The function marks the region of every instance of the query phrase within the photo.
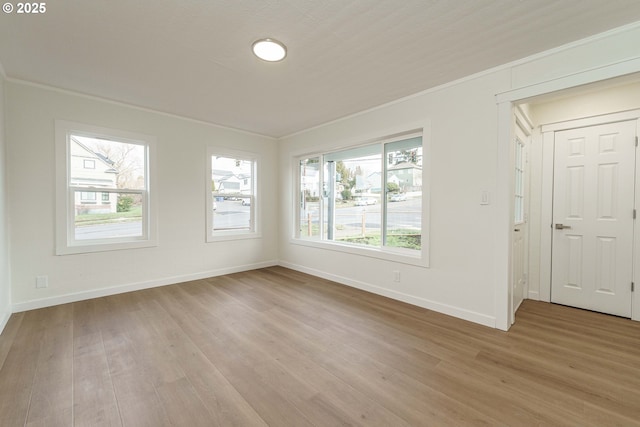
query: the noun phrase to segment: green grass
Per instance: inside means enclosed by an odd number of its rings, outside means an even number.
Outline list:
[[[88,225],[94,225],[111,223],[116,221],[121,222],[130,222],[142,220],[142,207],[138,206],[133,208],[127,212],[122,212],[98,214],[84,214],[76,215],[75,222],[77,226]]]
[[[417,250],[421,250],[421,235],[416,233],[415,231],[407,230],[395,230],[396,234],[388,234],[387,239],[386,246],[391,247],[399,247]],[[345,242],[379,247],[382,245],[380,233],[379,234],[371,235],[341,238],[340,241]]]

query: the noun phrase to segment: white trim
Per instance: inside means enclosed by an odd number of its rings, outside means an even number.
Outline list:
[[[515,89],[496,94],[496,102],[500,103],[512,101],[520,101],[541,95],[564,90],[570,88],[636,73],[640,71],[640,58],[633,58],[620,61],[615,63],[580,71],[575,73],[546,81]]]
[[[495,299],[494,303],[496,320],[495,328],[507,331],[514,321],[514,311],[511,285],[513,276],[512,267],[512,234],[514,227],[514,206],[511,202],[514,189],[514,161],[515,151],[512,139],[514,118],[513,117],[513,104],[506,102],[498,105],[498,124],[496,186],[494,225],[494,243]]]
[[[146,281],[86,291],[71,293],[59,296],[32,300],[13,304],[13,313],[36,309],[113,295],[152,288],[198,280],[224,275],[247,271],[279,265],[277,261],[273,260],[258,263],[229,267],[189,274],[174,276]]]
[[[208,236],[206,242],[208,243],[240,240],[249,239],[258,239],[262,238],[262,234],[259,232],[250,231],[246,230],[224,230],[218,231],[212,236]]]
[[[76,91],[60,88],[53,86],[5,76],[6,81],[11,83],[23,85],[51,91],[68,95],[80,97],[86,99],[103,102],[109,104],[132,109],[144,112],[157,114],[163,116],[186,121],[192,123],[208,126],[240,133],[247,135],[270,139],[276,141],[280,138],[272,136],[249,131],[242,129],[188,117],[147,107],[145,107],[111,99]]]
[[[529,290],[528,293],[527,299],[529,299],[538,301],[540,300],[539,293],[538,291],[533,291]]]
[[[56,255],[66,255],[117,250],[153,247],[158,245],[157,225],[158,209],[156,184],[157,178],[155,159],[156,138],[152,136],[128,131],[62,120],[55,120],[55,159],[56,181],[56,199],[55,208],[56,218],[55,229],[56,233],[55,240]],[[123,238],[107,238],[83,241],[75,239],[74,232],[73,212],[75,199],[71,195],[76,189],[69,185],[69,180],[71,163],[70,158],[70,136],[71,132],[82,136],[110,138],[119,141],[143,146],[145,151],[145,175],[146,183],[143,195],[143,201],[146,214],[142,220],[143,232],[141,237]]]
[[[553,205],[552,201],[553,197],[554,153],[554,136],[552,132],[547,133],[541,133],[542,141],[542,168],[541,201],[540,238],[539,283],[539,300],[547,302],[551,302],[551,261],[552,239]]]
[[[219,241],[225,241],[241,239],[262,238],[262,221],[260,210],[262,187],[259,183],[259,176],[262,165],[262,158],[260,154],[253,152],[227,149],[209,145],[206,147],[205,168],[205,234],[205,240],[207,243]],[[214,213],[213,209],[214,199],[211,189],[212,169],[212,156],[219,156],[238,159],[252,162],[251,190],[252,194],[248,197],[251,201],[250,208],[250,229],[241,229],[237,230],[229,229],[214,230]]]
[[[406,96],[390,102],[386,103],[336,119],[277,138],[282,140],[305,133],[309,131],[324,127],[360,116],[381,109],[419,97],[436,92],[501,71],[510,70],[514,67],[532,62],[581,46],[615,35],[624,33],[635,29],[640,28],[640,21],[619,27],[582,39],[569,43],[532,55],[510,62],[503,64],[448,82],[427,89],[423,91]],[[518,96],[507,100],[523,100],[526,96]],[[498,99],[498,103],[504,102],[506,99]],[[511,90],[499,95],[509,94]],[[628,73],[622,73],[614,76],[624,75]],[[609,77],[605,77],[597,80],[605,79]],[[549,90],[545,94],[554,90]],[[636,71],[640,70],[638,66]],[[569,78],[573,76],[566,76]]]
[[[631,295],[631,319],[635,321],[640,321],[640,288],[638,288],[640,275],[640,226],[639,219],[635,219],[633,227],[634,231],[634,239],[632,267],[632,279],[634,282],[636,287]],[[636,146],[635,171],[635,200],[634,209],[638,209],[640,202],[640,175],[639,171],[640,167],[640,149]],[[636,138],[640,138],[640,117],[636,121]]]
[[[430,267],[430,211],[431,133],[430,120],[424,120],[419,122],[415,122],[410,126],[395,127],[387,133],[376,132],[360,138],[354,137],[346,139],[354,142],[347,146],[343,140],[339,146],[309,153],[301,154],[292,154],[290,160],[293,179],[292,198],[292,212],[295,217],[289,232],[289,243],[327,250],[332,250],[423,267]],[[321,236],[317,239],[302,239],[296,236],[300,225],[299,210],[301,205],[300,196],[300,174],[299,163],[302,158],[319,158],[321,162],[319,167],[320,175],[320,182],[324,182],[323,177],[323,165],[328,154],[374,146],[379,147],[375,152],[381,152],[381,163],[385,162],[385,145],[395,142],[413,138],[420,136],[422,140],[422,185],[421,250],[417,251],[385,246],[379,247],[368,247],[363,245],[347,244],[325,239]],[[386,191],[382,191],[381,196],[381,204],[385,203]],[[384,166],[380,171],[384,176]]]
[[[322,146],[322,150],[294,149],[289,152],[292,158],[309,157],[314,157],[326,152],[336,152],[373,144],[375,143],[390,142],[405,137],[409,137],[413,134],[417,135],[421,133],[423,137],[428,134],[430,138],[431,126],[431,119],[425,119],[417,121],[413,121],[396,125],[379,128],[370,131],[365,134],[361,133],[331,141],[322,141],[327,144]]]
[[[10,310],[6,312],[0,317],[0,335],[3,332],[11,316],[12,312]],[[11,307],[10,305],[6,308],[10,308]]]
[[[496,328],[496,319],[485,314],[469,310],[390,290],[363,282],[290,263],[272,260],[256,263],[212,270],[123,285],[67,294],[59,296],[32,300],[13,304],[11,312],[15,313],[103,297],[141,290],[199,280],[224,275],[276,266],[280,266],[345,285],[390,298],[430,310],[493,328]],[[6,316],[5,325],[10,316]]]
[[[625,111],[604,114],[559,122],[541,125],[541,131],[542,133],[559,131],[611,123],[640,119],[640,109],[634,109]]]
[[[515,114],[518,125],[520,126],[522,130],[527,136],[531,136],[532,131],[535,127],[532,121],[528,115],[523,109],[522,104],[515,105]]]
[[[412,252],[420,252],[412,250],[399,248],[394,249],[387,247],[384,249],[377,247],[369,247],[362,245],[340,243],[335,241],[303,239],[293,237],[288,240],[290,244],[310,247],[323,250],[343,252],[353,255],[362,256],[379,259],[426,268],[429,267],[428,258],[424,256],[424,251],[422,255]]]
[[[359,289],[378,295],[384,296],[395,300],[404,302],[430,310],[486,326],[496,328],[496,318],[470,310],[463,309],[453,306],[406,294],[345,277],[287,262],[280,262],[280,266],[336,282],[337,283]]]

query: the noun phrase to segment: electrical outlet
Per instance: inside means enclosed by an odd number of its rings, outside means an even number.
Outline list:
[[[489,192],[486,190],[482,190],[481,194],[480,203],[482,205],[489,205],[490,203],[489,196]]]
[[[37,276],[36,279],[36,288],[47,288],[48,286],[48,276]]]
[[[396,271],[398,270],[394,271],[393,272],[394,278],[394,282],[399,283],[400,281],[400,271]]]

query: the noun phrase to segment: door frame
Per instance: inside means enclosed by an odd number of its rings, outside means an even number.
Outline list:
[[[495,285],[494,300],[495,304],[495,327],[507,331],[516,319],[512,304],[511,283],[513,272],[512,258],[513,204],[511,203],[514,185],[513,176],[513,168],[515,157],[515,150],[512,143],[513,125],[513,114],[515,105],[535,97],[623,76],[640,73],[640,58],[635,58],[608,65],[496,94],[496,99],[498,114],[498,125],[496,183],[496,213],[494,217],[495,243],[494,257]],[[632,295],[632,319],[640,321],[640,290]],[[638,270],[640,262],[634,259],[634,271]]]
[[[519,229],[523,243],[523,249],[522,270],[525,278],[522,291],[523,293],[521,300],[512,292],[515,288],[515,283],[518,278],[513,275],[511,281],[511,302],[510,311],[515,313],[519,307],[521,301],[525,299],[529,292],[529,243],[530,223],[529,219],[530,193],[530,183],[531,173],[529,161],[532,139],[533,125],[527,114],[519,104],[514,108],[514,123],[513,128],[514,134],[512,140],[515,148],[516,142],[519,138],[518,133],[524,134],[525,140],[523,142],[525,149],[523,153],[525,157],[524,162],[525,173],[524,174],[524,215],[523,222],[519,223],[515,223],[515,214],[514,217],[514,233],[511,238],[515,239],[515,235],[516,229]],[[515,197],[512,197],[512,205],[515,200]],[[517,270],[513,267],[513,273]],[[513,261],[518,262],[515,258]]]
[[[540,253],[549,255],[540,257],[539,300],[551,303],[552,267],[553,233],[552,225],[553,219],[554,159],[555,151],[555,132],[565,130],[636,120],[636,136],[640,135],[640,108],[621,112],[614,112],[606,114],[541,125],[541,131],[543,148],[542,165],[541,210],[541,220]],[[640,265],[638,248],[639,250],[640,229],[634,220],[633,229],[633,244],[632,281],[637,281],[637,272]],[[636,149],[635,154],[636,158],[635,189],[635,208],[637,208],[640,194],[640,174],[638,173],[640,150]],[[640,321],[640,314],[637,305],[633,302],[639,298],[633,292],[631,306],[631,319]]]

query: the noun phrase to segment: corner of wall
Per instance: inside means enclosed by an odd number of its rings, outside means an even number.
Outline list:
[[[7,194],[6,153],[5,107],[5,87],[6,75],[1,63],[0,66],[0,332],[1,334],[8,321],[12,311],[11,306],[10,266],[9,261],[9,231],[7,215],[8,198]]]

